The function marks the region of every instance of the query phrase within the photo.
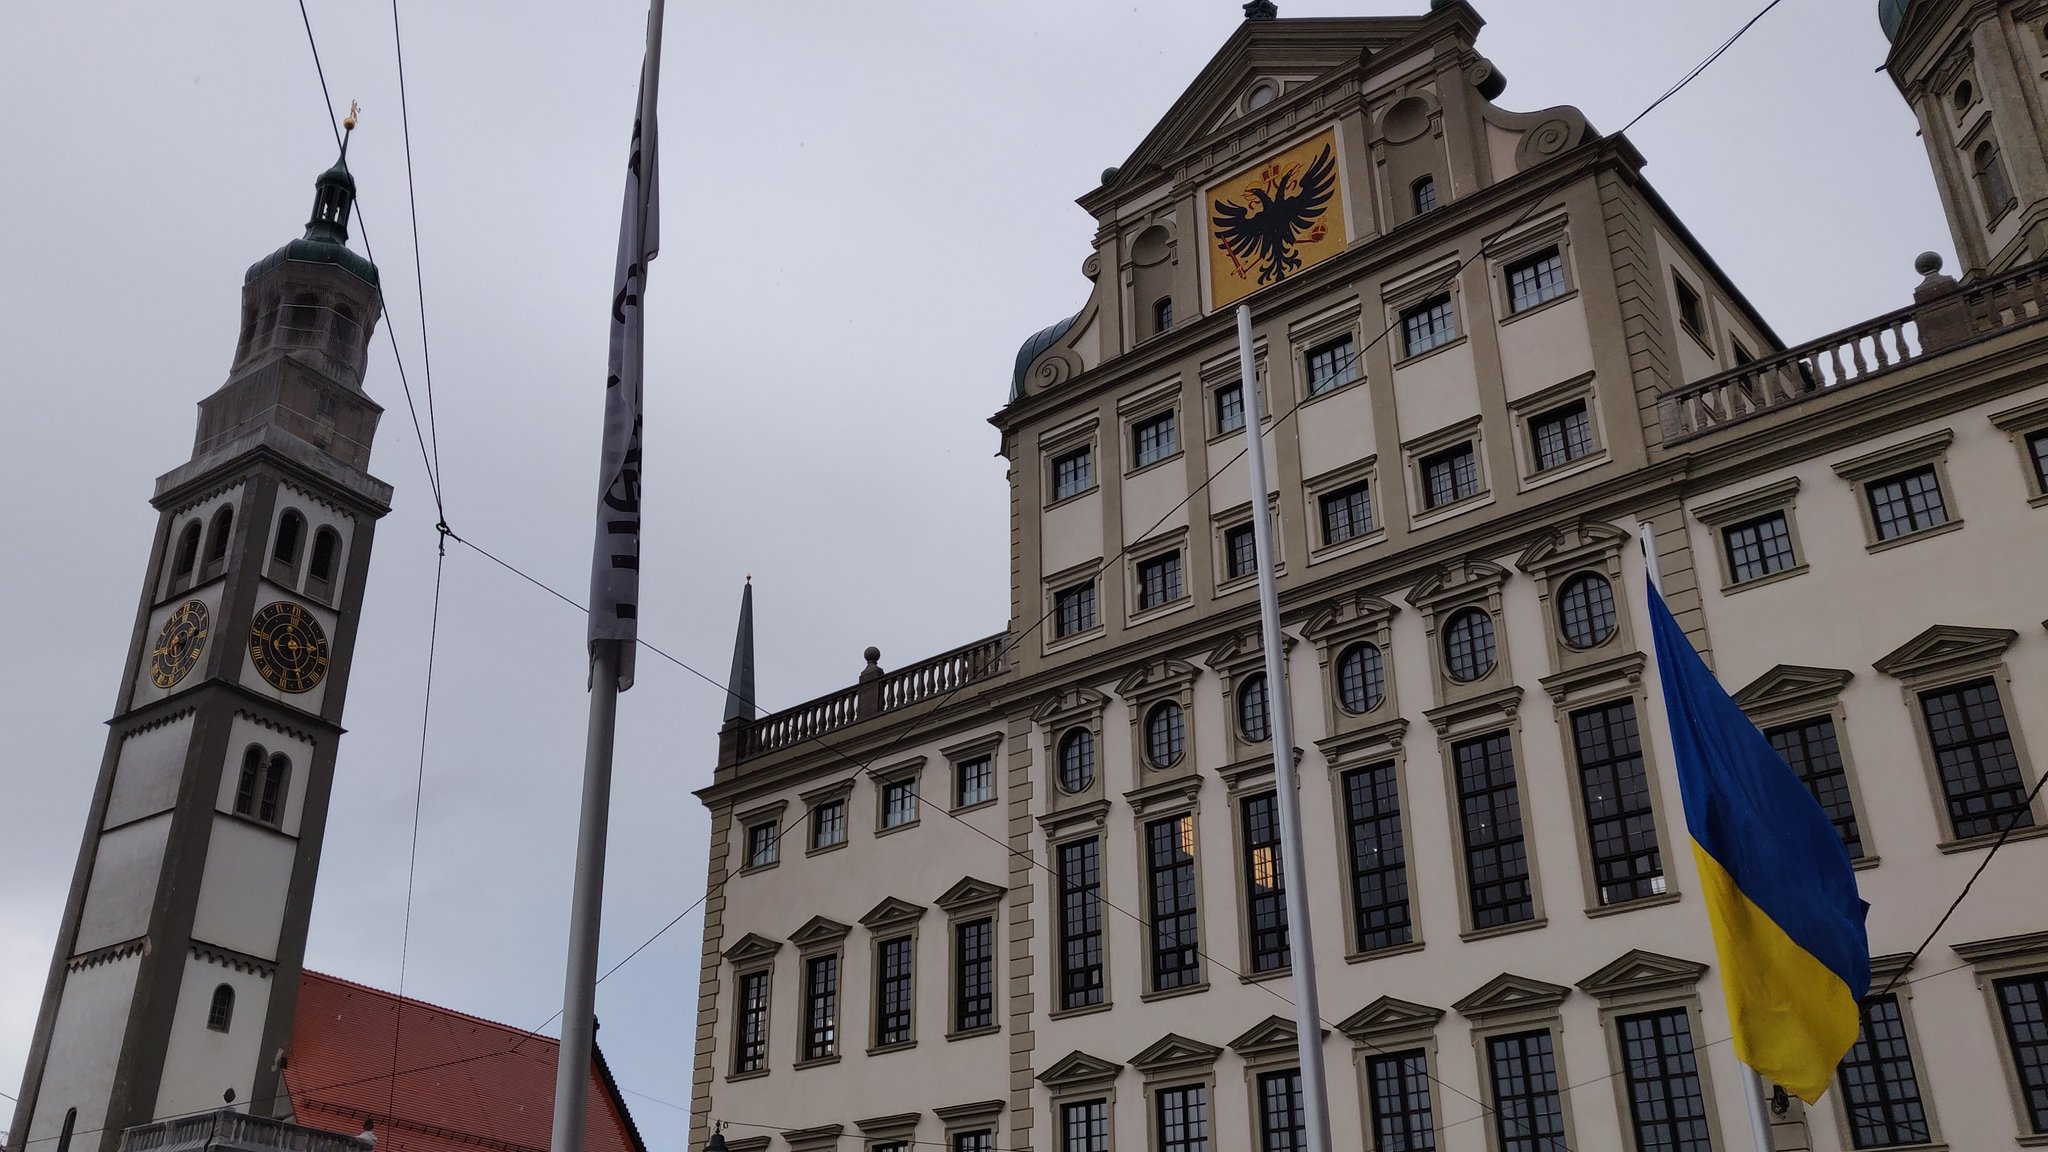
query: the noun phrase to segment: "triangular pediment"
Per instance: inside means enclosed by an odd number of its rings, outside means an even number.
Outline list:
[[[1311,616],[1303,628],[1304,635],[1313,640],[1320,640],[1329,635],[1362,626],[1368,626],[1385,620],[1398,613],[1400,607],[1381,598],[1363,594],[1335,599],[1318,608]]]
[[[1770,669],[1734,695],[1735,702],[1745,710],[1758,710],[1837,698],[1846,684],[1854,677],[1848,670],[1781,664]]]
[[[1516,566],[1525,572],[1532,573],[1575,563],[1616,552],[1630,542],[1630,535],[1610,524],[1599,521],[1575,521],[1557,527],[1528,547],[1516,561]]]
[[[1903,678],[1965,664],[1999,659],[2018,635],[2012,629],[1993,629],[1948,625],[1936,625],[1927,629],[1897,649],[1874,662],[1874,667],[1883,674]]]
[[[965,876],[934,901],[935,905],[944,911],[951,912],[996,903],[1008,892],[1003,886],[980,880],[971,876]]]
[[[1207,662],[1212,670],[1221,670],[1264,660],[1264,655],[1261,628],[1256,624],[1229,636],[1210,652]],[[1295,642],[1293,637],[1283,632],[1283,650],[1291,651]]]
[[[764,959],[774,955],[782,946],[781,942],[750,932],[742,937],[723,953],[726,959],[736,964],[743,964]]]
[[[1421,1032],[1433,1029],[1445,1014],[1443,1010],[1402,1000],[1389,996],[1382,996],[1337,1025],[1338,1029],[1354,1040],[1366,1041],[1396,1033]]]
[[[796,931],[791,934],[790,941],[801,948],[843,940],[851,932],[851,926],[837,922],[823,916],[814,916]]]
[[[1708,968],[1706,964],[1663,955],[1639,949],[1634,949],[1580,981],[1578,987],[1596,998],[1609,999],[1623,994],[1688,989],[1697,984]]]
[[[1453,1008],[1468,1019],[1479,1020],[1492,1016],[1529,1009],[1553,1008],[1571,994],[1570,988],[1504,972],[1489,981],[1479,989],[1453,1004]]]
[[[1079,1085],[1114,1079],[1123,1065],[1075,1049],[1038,1076],[1039,1081],[1050,1086]]]
[[[1298,1033],[1293,1020],[1273,1014],[1228,1043],[1228,1048],[1248,1057],[1296,1047]]]
[[[1054,719],[1100,711],[1106,705],[1106,698],[1102,693],[1086,687],[1074,686],[1045,694],[1035,707],[1032,716],[1033,720],[1043,723]]]
[[[887,897],[860,919],[859,923],[872,931],[878,931],[914,923],[924,915],[926,907],[893,897]]]
[[[1481,559],[1467,558],[1436,567],[1426,572],[1411,589],[1407,596],[1408,603],[1419,606],[1467,593],[1470,588],[1498,588],[1510,575],[1509,570],[1496,563]]]
[[[1138,666],[1125,675],[1116,688],[1117,695],[1125,697],[1139,696],[1157,692],[1163,688],[1176,688],[1193,680],[1199,671],[1188,662],[1164,656]]]
[[[1217,1046],[1190,1039],[1174,1033],[1169,1033],[1129,1060],[1130,1065],[1142,1072],[1148,1073],[1210,1066],[1219,1058],[1223,1049]]]

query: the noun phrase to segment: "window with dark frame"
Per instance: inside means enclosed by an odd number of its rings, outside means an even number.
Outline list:
[[[1559,593],[1558,612],[1562,636],[1568,646],[1582,650],[1598,647],[1613,635],[1617,626],[1617,612],[1611,583],[1605,576],[1589,572],[1575,575],[1565,582]]]
[[[1530,417],[1528,425],[1537,473],[1548,471],[1593,455],[1597,449],[1587,402],[1579,399]]]
[[[202,528],[196,521],[185,527],[176,551],[172,573],[174,579],[181,579],[192,575],[197,565],[201,543]]]
[[[1131,434],[1135,467],[1142,467],[1170,457],[1178,451],[1175,412],[1170,409],[1132,424]]]
[[[984,803],[994,798],[993,758],[985,754],[958,761],[955,766],[955,808],[964,808]]]
[[[1837,1076],[1853,1148],[1861,1149],[1924,1144],[1932,1139],[1921,1091],[1896,994],[1867,998],[1861,1006],[1859,1034],[1838,1067]]]
[[[804,1033],[803,1058],[808,1061],[827,1058],[836,1055],[839,966],[839,957],[836,953],[808,958],[804,966],[805,1029]]]
[[[1240,736],[1247,742],[1258,743],[1271,739],[1271,718],[1268,704],[1265,673],[1256,672],[1244,677],[1236,695],[1236,719]]]
[[[323,527],[316,533],[308,567],[309,579],[324,583],[331,582],[339,550],[340,537],[332,528]]]
[[[1476,495],[1481,491],[1474,443],[1467,441],[1424,457],[1419,462],[1424,488],[1424,509],[1439,508]]]
[[[205,562],[211,565],[225,560],[233,522],[233,506],[224,506],[215,514],[207,531]]]
[[[1241,804],[1241,820],[1248,943],[1251,972],[1262,973],[1287,968],[1291,963],[1278,811],[1274,793],[1246,797]]]
[[[280,519],[273,550],[273,560],[286,565],[296,565],[299,557],[301,536],[304,528],[304,518],[295,510],[287,510]]]
[[[1062,1103],[1060,1111],[1060,1152],[1110,1152],[1107,1099]]]
[[[952,1140],[953,1152],[995,1152],[994,1135],[991,1130],[983,1129],[954,1133]]]
[[[1533,898],[1510,733],[1501,731],[1454,744],[1452,749],[1457,781],[1464,860],[1472,928],[1478,930],[1526,921],[1534,918]]]
[[[1562,295],[1567,291],[1560,248],[1554,246],[1508,266],[1506,273],[1511,314],[1522,312]]]
[[[1336,692],[1338,706],[1348,713],[1358,715],[1375,710],[1383,700],[1385,683],[1383,657],[1378,646],[1362,641],[1345,649],[1338,658]]]
[[[1171,297],[1165,297],[1154,302],[1153,309],[1156,333],[1164,333],[1170,331],[1174,324],[1174,314],[1173,303]]]
[[[1199,928],[1192,815],[1184,813],[1145,824],[1152,991],[1165,991],[1194,985],[1200,982]]]
[[[1920,701],[1955,840],[2000,833],[2010,821],[2014,828],[2031,828],[2035,822],[2027,803],[2026,788],[1995,681],[1986,679],[1921,693]]]
[[[1183,595],[1181,553],[1177,550],[1138,563],[1136,567],[1137,582],[1137,608],[1141,611],[1162,606],[1181,599]]]
[[[1324,545],[1332,545],[1367,535],[1374,531],[1369,482],[1362,481],[1319,496],[1320,516]]]
[[[1723,529],[1723,543],[1729,566],[1731,583],[1743,583],[1792,568],[1796,562],[1787,519],[1784,511],[1775,511],[1762,517]]]
[[[883,825],[884,829],[900,827],[916,822],[919,814],[918,805],[917,780],[913,777],[887,781],[882,784]]]
[[[1156,1112],[1158,1152],[1209,1152],[1209,1118],[1205,1084],[1192,1084],[1159,1089],[1156,1095]]]
[[[1704,338],[1706,330],[1701,299],[1696,291],[1681,277],[1674,273],[1674,284],[1681,325],[1695,335]]]
[[[1374,1152],[1427,1152],[1436,1148],[1434,1119],[1426,1051],[1420,1048],[1371,1056],[1366,1063]]]
[[[2029,434],[2025,441],[2036,487],[2037,492],[2048,493],[2048,429]]]
[[[1309,396],[1320,396],[1357,380],[1357,354],[1352,336],[1347,335],[1310,349],[1305,354]]]
[[[1425,176],[1412,183],[1412,200],[1416,215],[1422,215],[1433,211],[1439,206],[1436,185],[1433,176]]]
[[[1570,721],[1598,902],[1605,906],[1664,894],[1666,884],[1633,700],[1623,699],[1570,713]]]
[[[1405,858],[1405,844],[1396,764],[1391,760],[1350,771],[1342,777],[1355,929],[1354,948],[1362,954],[1411,943],[1413,936]]]
[[[1062,638],[1077,635],[1097,628],[1096,597],[1095,582],[1091,581],[1055,592],[1055,637]]]
[[[239,775],[234,804],[235,814],[254,817],[257,791],[265,760],[265,754],[261,748],[252,746],[245,751],[243,762]]]
[[[842,798],[820,802],[811,813],[811,846],[814,850],[846,843],[846,803]]]
[[[746,830],[746,852],[745,865],[750,868],[759,867],[779,862],[779,824],[773,819],[749,825]]]
[[[288,758],[281,753],[273,753],[269,758],[263,774],[260,794],[255,815],[259,821],[276,826],[280,823],[282,816],[282,804],[290,766]]]
[[[1936,470],[1931,464],[1910,472],[1867,484],[1866,494],[1877,538],[1882,541],[1894,539],[1942,525],[1950,520]]]
[[[1259,1099],[1260,1152],[1300,1152],[1307,1148],[1301,1081],[1298,1069],[1260,1074],[1256,1079]]]
[[[914,953],[912,937],[904,936],[881,941],[877,945],[877,971],[875,1029],[875,1044],[879,1047],[908,1043],[913,1039]]]
[[[1688,1013],[1682,1008],[1624,1017],[1617,1020],[1636,1148],[1658,1152],[1712,1152],[1709,1127]]]
[[[1226,384],[1216,390],[1216,434],[1220,436],[1226,432],[1234,432],[1244,426],[1244,384]]]
[[[1403,311],[1401,315],[1405,355],[1412,357],[1454,341],[1458,335],[1451,296],[1447,292],[1430,298]]]
[[[1828,817],[1850,857],[1855,860],[1865,855],[1835,726],[1832,717],[1823,716],[1767,729],[1763,734],[1805,785]]]
[[[1486,610],[1474,607],[1461,610],[1450,619],[1445,628],[1443,643],[1446,672],[1455,682],[1468,683],[1482,679],[1493,669],[1497,654],[1492,617]]]
[[[1994,989],[2014,1070],[2023,1093],[2028,1124],[2033,1133],[2048,1133],[2048,973],[2035,973],[1994,982]]]
[[[1499,1152],[1568,1152],[1551,1035],[1547,1029],[1487,1039],[1488,1066]]]
[[[1228,529],[1224,534],[1226,577],[1232,579],[1255,574],[1257,564],[1255,531],[1252,525],[1246,524]]]
[[[1062,790],[1071,793],[1082,792],[1093,784],[1095,777],[1095,745],[1093,732],[1085,728],[1075,728],[1066,733],[1060,741],[1058,752],[1059,783]]]
[[[1093,489],[1095,485],[1092,466],[1092,446],[1084,446],[1056,456],[1053,463],[1055,499],[1065,499]]]
[[[1146,759],[1153,767],[1163,768],[1171,766],[1181,760],[1185,747],[1185,713],[1181,705],[1174,701],[1163,701],[1150,708],[1145,720]]]
[[[1973,166],[1987,217],[1997,219],[2014,201],[2010,182],[1997,143],[1988,139],[1978,143],[1973,152]]]
[[[995,1023],[993,982],[994,966],[993,935],[993,919],[985,917],[958,923],[955,927],[956,971],[954,1005],[955,1030],[963,1032],[990,1027]]]
[[[1101,905],[1100,840],[1089,838],[1060,845],[1057,854],[1060,895],[1059,926],[1061,941],[1060,966],[1060,1008],[1072,1009],[1101,1004],[1104,1000],[1103,931]]]
[[[749,1073],[765,1070],[767,1053],[767,1021],[769,1002],[769,972],[763,970],[740,974],[736,985],[735,996],[737,1003],[733,1069],[735,1073]]]
[[[234,988],[230,985],[223,983],[214,988],[210,1001],[207,1020],[208,1030],[225,1033],[230,1031],[235,998]]]

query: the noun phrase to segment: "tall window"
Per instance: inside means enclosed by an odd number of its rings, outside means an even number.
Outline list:
[[[1271,719],[1268,705],[1265,674],[1261,672],[1245,676],[1238,690],[1236,701],[1237,723],[1241,737],[1246,741],[1255,743],[1267,740],[1271,735]]]
[[[1243,428],[1245,421],[1244,396],[1241,382],[1217,387],[1214,393],[1214,402],[1218,435]]]
[[[1443,294],[1430,298],[1404,311],[1401,315],[1406,355],[1412,357],[1453,341],[1458,335],[1450,295]]]
[[[844,843],[846,839],[846,804],[843,798],[820,802],[811,813],[811,845],[814,850]]]
[[[1152,766],[1162,768],[1172,766],[1182,758],[1185,746],[1185,714],[1181,705],[1173,701],[1163,701],[1153,707],[1147,714],[1145,721],[1146,759]]]
[[[331,582],[334,576],[341,538],[332,528],[323,527],[315,533],[313,548],[308,567],[308,574],[311,579],[322,582]]]
[[[1352,337],[1348,335],[1309,350],[1305,355],[1309,395],[1316,396],[1329,392],[1357,380],[1357,355]]]
[[[1533,900],[1510,734],[1504,730],[1453,745],[1472,928],[1481,929],[1533,919]]]
[[[836,1037],[839,973],[839,955],[831,954],[809,958],[804,965],[805,982],[804,993],[805,1010],[803,1056],[805,1060],[823,1059],[837,1054]]]
[[[1307,1147],[1300,1075],[1295,1069],[1286,1071],[1260,1074],[1257,1079],[1259,1102],[1260,1152],[1299,1152]]]
[[[1509,266],[1506,273],[1510,299],[1510,313],[1518,313],[1560,296],[1566,292],[1564,269],[1559,248],[1553,247]]]
[[[1100,893],[1100,841],[1092,838],[1062,844],[1058,850],[1058,877],[1061,895],[1059,925],[1061,940],[1060,969],[1061,1007],[1068,1010],[1104,1002],[1103,932]]]
[[[1674,284],[1680,323],[1694,335],[1704,338],[1706,329],[1702,302],[1697,292],[1682,278],[1674,275]]]
[[[303,516],[295,510],[287,510],[280,519],[273,548],[273,560],[286,565],[294,565],[298,562],[304,526]]]
[[[174,580],[191,576],[197,566],[201,543],[202,529],[196,521],[187,525],[181,535],[175,554],[172,572]]]
[[[984,803],[994,798],[993,760],[991,756],[980,755],[957,762],[955,766],[955,808],[963,808]]]
[[[1377,708],[1384,697],[1384,670],[1381,649],[1370,643],[1357,643],[1344,650],[1339,656],[1337,674],[1337,702],[1346,713],[1362,714]]]
[[[1956,840],[2001,832],[2009,822],[2016,828],[2033,827],[2033,816],[2026,803],[2026,790],[1995,683],[1988,679],[1923,693],[1920,700]]]
[[[1224,535],[1226,578],[1250,576],[1256,572],[1256,545],[1255,530],[1252,525],[1246,524],[1228,529]]]
[[[1443,640],[1446,670],[1452,679],[1464,683],[1476,681],[1487,675],[1493,668],[1496,656],[1496,646],[1491,615],[1483,609],[1474,607],[1462,610],[1452,617],[1445,628]]]
[[[904,826],[917,821],[919,815],[917,785],[917,778],[912,777],[884,782],[881,789],[882,809],[882,825],[885,829]]]
[[[1436,1148],[1434,1120],[1426,1053],[1422,1048],[1369,1057],[1367,1064],[1374,1149],[1378,1152],[1425,1152]]]
[[[1061,1124],[1060,1152],[1110,1152],[1107,1102],[1104,1098],[1063,1104],[1060,1111]]]
[[[1055,457],[1053,463],[1055,499],[1064,499],[1092,489],[1094,485],[1092,469],[1092,446],[1084,446]]]
[[[1412,938],[1403,828],[1396,767],[1392,760],[1351,771],[1343,777],[1346,823],[1349,842],[1357,952],[1368,952],[1408,943]]]
[[[1973,153],[1973,166],[1987,217],[1996,218],[2014,201],[2010,184],[1997,143],[1987,139],[1977,145]]]
[[[1196,1084],[1160,1089],[1156,1095],[1158,1152],[1209,1152],[1208,1126],[1209,1122],[1205,1085]]]
[[[1742,583],[1791,568],[1796,563],[1786,516],[1781,510],[1754,520],[1728,527],[1723,533],[1723,543],[1726,551],[1732,583]]]
[[[1499,1152],[1567,1152],[1551,1034],[1546,1029],[1532,1032],[1490,1038],[1486,1044]]]
[[[1609,905],[1661,894],[1666,887],[1633,701],[1625,699],[1572,713],[1570,717],[1593,869],[1600,904]]]
[[[1820,717],[1770,729],[1764,733],[1772,745],[1807,787],[1829,818],[1851,859],[1863,857],[1864,853],[1835,726],[1831,717]]]
[[[1424,176],[1413,183],[1411,191],[1415,214],[1422,215],[1435,210],[1439,206],[1436,185],[1433,176]]]
[[[208,1030],[224,1033],[230,1031],[235,998],[234,988],[227,984],[220,984],[214,989],[210,1002],[207,1023]]]
[[[746,830],[746,848],[745,865],[751,868],[776,863],[779,858],[779,825],[773,819],[750,825]]]
[[[1199,931],[1192,815],[1183,814],[1145,824],[1150,921],[1152,989],[1162,991],[1194,985],[1200,978]]]
[[[1571,647],[1582,650],[1596,647],[1613,635],[1617,625],[1616,607],[1610,581],[1598,573],[1581,573],[1571,578],[1562,586],[1559,596],[1559,621],[1564,640]]]
[[[1931,1139],[1917,1074],[1895,995],[1868,998],[1861,1006],[1861,1026],[1855,1043],[1837,1069],[1853,1147],[1860,1149],[1927,1143]]]
[[[914,952],[912,938],[905,936],[882,941],[877,946],[877,966],[875,1043],[878,1047],[906,1043],[913,1039],[913,1022]]]
[[[1061,740],[1059,747],[1059,781],[1061,789],[1070,793],[1082,792],[1093,784],[1095,777],[1095,745],[1092,731],[1084,728],[1071,729]]]
[[[767,1046],[767,1024],[769,1001],[769,973],[765,970],[741,974],[735,989],[737,1026],[735,1041],[734,1071],[738,1073],[756,1072],[766,1068]]]
[[[1620,1018],[1618,1023],[1636,1147],[1647,1152],[1711,1152],[1709,1129],[1688,1015],[1683,1008]]]
[[[1061,638],[1075,635],[1094,629],[1097,625],[1095,584],[1091,581],[1061,590],[1055,594],[1055,636]]]
[[[277,825],[282,819],[283,803],[290,766],[289,760],[281,753],[273,753],[265,766],[255,815],[258,820],[268,824]]]
[[[1281,856],[1279,818],[1274,793],[1245,798],[1241,808],[1245,884],[1251,968],[1255,974],[1289,967],[1290,961],[1284,875]]]
[[[252,746],[246,750],[238,778],[237,790],[234,803],[234,811],[239,815],[254,816],[257,792],[261,782],[266,755],[261,748]]]
[[[1174,315],[1173,302],[1169,296],[1155,301],[1153,308],[1156,332],[1163,333],[1171,330],[1174,324]]]
[[[2048,1133],[2048,972],[1997,981],[1994,986],[2015,1071],[2024,1095],[2029,1125],[2034,1133]]]
[[[1420,463],[1423,480],[1425,508],[1433,509],[1476,495],[1480,490],[1478,467],[1473,444],[1468,441],[1423,458]]]
[[[1181,556],[1177,550],[1137,563],[1137,607],[1141,611],[1157,607],[1181,599],[1183,592]]]
[[[1141,467],[1165,459],[1178,451],[1175,413],[1170,409],[1132,425],[1131,434],[1135,465]]]
[[[1544,471],[1562,466],[1592,455],[1596,449],[1589,409],[1582,398],[1530,418],[1529,429],[1537,471]]]
[[[955,992],[955,1028],[960,1032],[993,1026],[994,1021],[993,975],[994,967],[993,942],[993,920],[989,917],[959,923],[955,929],[955,950],[957,965]]]
[[[2048,430],[2033,433],[2026,438],[2026,444],[2038,491],[2048,492]]]
[[[205,553],[205,562],[210,565],[223,561],[226,555],[233,521],[233,506],[224,506],[215,515],[208,529]]]
[[[1320,518],[1325,545],[1331,545],[1369,534],[1374,530],[1369,484],[1361,482],[1322,495],[1319,499]]]
[[[1949,520],[1936,470],[1930,465],[1901,475],[1870,483],[1865,490],[1878,540],[1889,540],[1941,525]]]

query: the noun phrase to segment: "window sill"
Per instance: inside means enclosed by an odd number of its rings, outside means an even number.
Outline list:
[[[998,1024],[991,1024],[971,1029],[947,1033],[945,1039],[950,1042],[1000,1034],[1002,1027]]]
[[[1127,621],[1127,627],[1133,627],[1175,614],[1193,607],[1194,603],[1193,597],[1184,591],[1179,598],[1162,604],[1133,611]]]
[[[2048,492],[2044,492],[2030,497],[2028,500],[2029,507],[2035,508],[2048,507]]]
[[[1875,868],[1881,863],[1881,857],[1876,855],[1867,855],[1851,859],[1852,870],[1861,871]]]
[[[1242,575],[1229,577],[1217,584],[1215,593],[1219,597],[1257,586],[1257,572],[1253,571]],[[1284,563],[1276,563],[1274,573],[1276,580],[1286,575],[1287,570]]]
[[[1547,926],[1547,917],[1538,916],[1528,920],[1461,932],[1460,937],[1461,941],[1468,942],[1515,934],[1540,929]]]
[[[1179,461],[1184,458],[1184,450],[1177,450],[1166,456],[1128,469],[1123,473],[1124,478],[1128,479]]]
[[[1525,492],[1551,484],[1595,468],[1610,461],[1611,455],[1603,446],[1586,456],[1543,470],[1530,473],[1522,479],[1520,490]]]
[[[796,1070],[801,1070],[824,1066],[834,1065],[840,1062],[841,1058],[838,1054],[829,1055],[796,1062],[792,1067]]]
[[[1411,530],[1418,530],[1450,519],[1478,508],[1490,505],[1494,502],[1493,494],[1489,489],[1449,503],[1420,511],[1411,516]]]
[[[1312,551],[1308,563],[1311,568],[1319,564],[1338,559],[1383,542],[1386,538],[1386,530],[1382,527],[1367,533],[1349,538],[1334,544],[1326,545],[1320,550]]]
[[[1226,440],[1242,436],[1245,430],[1243,424],[1231,429],[1214,431],[1207,436],[1207,443],[1212,447]],[[1262,431],[1270,431],[1274,416],[1268,412],[1262,414],[1261,423]]]
[[[1093,629],[1061,637],[1057,637],[1047,642],[1045,654],[1050,655],[1069,648],[1076,647],[1106,635],[1106,629],[1098,623]]]
[[[806,857],[813,857],[844,849],[850,844],[846,838],[831,844],[807,848],[805,853]]]
[[[1246,972],[1238,974],[1239,983],[1247,985],[1258,984],[1290,977],[1292,973],[1291,965],[1256,973]]]
[[[1143,1002],[1166,1000],[1210,991],[1211,985],[1206,978],[1195,983],[1165,990],[1156,990],[1143,993],[1140,998]]]
[[[1810,567],[1807,563],[1801,562],[1776,572],[1735,583],[1724,584],[1722,591],[1724,595],[1731,595],[1786,580],[1807,573]]]
[[[735,1072],[728,1074],[725,1078],[727,1084],[766,1077],[770,1074],[771,1069],[765,1067],[760,1069],[743,1072]]]
[[[1938,850],[1945,854],[1954,854],[1988,847],[1997,841],[1999,833],[1991,833],[1965,839],[1945,841],[1938,845]],[[2038,823],[2030,827],[2013,829],[2006,837],[2008,842],[2037,838],[2048,835],[2048,827]]]
[[[1384,958],[1414,953],[1423,950],[1426,942],[1419,940],[1412,940],[1406,943],[1368,951],[1347,953],[1344,960],[1349,964],[1363,963]]]
[[[1676,891],[1667,891],[1663,893],[1610,904],[1591,907],[1584,910],[1587,918],[1602,918],[1649,908],[1665,906],[1680,902],[1682,893]]]
[[[1964,519],[1956,518],[1937,525],[1888,539],[1871,541],[1866,546],[1866,552],[1873,554],[1932,537],[1938,536],[1961,529],[1965,523]]]
[[[874,835],[878,838],[901,832],[918,827],[921,822],[921,817],[899,824],[891,826],[882,826],[877,828]]]
[[[1503,327],[1514,322],[1550,309],[1570,300],[1578,299],[1579,291],[1574,287],[1548,299],[1520,310],[1512,310],[1512,301],[1502,301],[1507,307],[1505,314],[1498,323]]]
[[[917,1046],[917,1041],[914,1039],[883,1045],[868,1046],[864,1054],[870,1057],[912,1049]]]
[[[1716,372],[1709,375],[1717,374],[1720,369],[1720,353],[1716,350],[1708,336],[1680,319],[1678,325],[1679,329],[1695,341],[1700,348],[1705,351],[1715,364]],[[1706,301],[1702,298],[1703,307]]]
[[[956,815],[974,812],[995,806],[998,798],[992,796],[987,799],[950,809],[949,814]]]
[[[777,867],[780,863],[779,859],[752,864],[744,865],[736,871],[736,876],[746,876],[768,871]]]
[[[1066,496],[1056,497],[1043,505],[1043,509],[1047,511],[1077,502],[1089,496],[1097,494],[1100,490],[1100,484],[1092,484],[1087,488]]]
[[[1366,383],[1366,378],[1362,375],[1354,379],[1326,389],[1320,392],[1309,392],[1305,387],[1296,408],[1306,408],[1313,404],[1356,388]]]
[[[1394,368],[1398,371],[1438,355],[1451,349],[1462,346],[1468,342],[1468,335],[1462,334],[1421,352],[1407,355],[1404,345],[1404,355],[1394,363]]]
[[[1090,1015],[1110,1011],[1114,1004],[1106,998],[1098,1003],[1054,1010],[1047,1013],[1047,1019],[1056,1020]]]
[[[2022,1147],[2048,1147],[2048,1132],[2016,1135],[2015,1142]]]

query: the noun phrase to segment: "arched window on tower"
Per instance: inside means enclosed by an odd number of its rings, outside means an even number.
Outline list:
[[[181,534],[174,554],[172,576],[174,582],[188,580],[192,577],[197,564],[201,539],[201,525],[195,520],[187,525]]]
[[[302,515],[294,509],[287,509],[280,518],[273,548],[273,560],[278,564],[296,568],[299,561],[303,540],[305,523]]]
[[[308,567],[309,580],[324,585],[332,584],[339,559],[340,545],[340,535],[332,528],[323,526],[315,535]]]
[[[284,339],[287,344],[311,344],[315,342],[319,321],[319,298],[311,293],[299,293],[293,297],[286,311],[284,325],[287,330]]]
[[[231,1026],[235,997],[233,988],[227,984],[220,984],[213,992],[208,1013],[207,1026],[209,1030],[225,1033],[229,1031]]]
[[[215,514],[208,529],[205,552],[205,575],[211,577],[219,572],[226,559],[233,520],[233,506],[223,506]]]
[[[246,749],[241,766],[234,802],[234,812],[239,815],[252,816],[255,811],[257,795],[265,765],[266,757],[265,751],[259,746],[253,745]]]
[[[1976,145],[1973,154],[1973,167],[1985,210],[1987,222],[1998,219],[2013,201],[2012,191],[2000,151],[1995,141],[1987,139]]]
[[[285,795],[291,763],[281,752],[271,755],[265,767],[257,806],[256,817],[261,822],[275,826],[281,823]]]
[[[355,310],[347,303],[336,304],[332,311],[328,345],[330,354],[349,366],[355,365],[360,334],[360,328]]]

